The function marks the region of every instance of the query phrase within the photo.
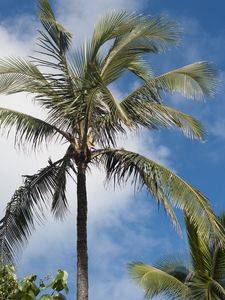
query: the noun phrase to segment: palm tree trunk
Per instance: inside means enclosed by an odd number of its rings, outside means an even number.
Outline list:
[[[88,300],[88,263],[87,242],[87,203],[86,180],[86,166],[82,163],[78,164],[77,185],[77,300]]]

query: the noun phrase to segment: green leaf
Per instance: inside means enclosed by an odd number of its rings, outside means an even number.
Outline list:
[[[116,183],[120,184],[123,182],[127,182],[130,177],[136,188],[145,186],[156,200],[157,200],[158,204],[163,203],[165,197],[170,202],[172,206],[182,209],[188,216],[199,234],[207,239],[211,234],[213,232],[217,238],[224,240],[224,236],[222,227],[209,204],[208,199],[199,191],[169,169],[139,154],[121,149],[108,149],[98,152],[102,157],[101,159],[106,169],[107,175],[107,180],[112,180]]]
[[[212,64],[203,60],[202,62],[197,62],[169,72],[157,77],[153,79],[155,83],[159,88],[164,90],[169,91],[179,92],[186,97],[196,99],[201,99],[204,95],[209,96],[214,94],[216,86],[217,79],[216,78],[216,72]]]
[[[130,30],[122,35],[118,35],[114,42],[114,43],[104,61],[101,72],[101,76],[104,82],[108,84],[119,77],[123,72],[131,66],[138,63],[145,53],[157,53],[166,49],[169,43],[176,41],[179,34],[179,30],[177,25],[175,22],[166,20],[166,19],[159,17],[145,17],[140,15],[136,15],[135,22],[131,21],[132,26]]]
[[[26,144],[31,144],[33,149],[36,149],[43,142],[47,143],[51,140],[55,140],[60,139],[67,137],[66,133],[64,133],[56,127],[44,121],[29,115],[12,110],[0,107],[0,129],[8,135],[15,129],[15,144],[19,146],[24,148]]]
[[[58,300],[66,300],[66,298],[63,294],[59,293],[59,295],[53,296],[53,299]]]
[[[61,160],[54,163],[50,161],[48,166],[40,170],[37,174],[30,176],[26,175],[24,185],[17,189],[7,206],[5,216],[0,221],[0,252],[1,258],[6,264],[16,258],[16,254],[27,241],[34,227],[34,221],[43,222],[44,217],[42,205],[47,205],[49,197],[53,197],[52,196],[56,187],[56,181],[58,169],[58,165],[63,161]]]
[[[47,295],[42,295],[40,299],[41,300],[51,300],[55,299],[54,296],[52,296],[45,294]]]
[[[129,264],[129,270],[132,276],[139,285],[143,288],[145,292],[145,296],[147,299],[151,299],[155,296],[160,295],[165,295],[170,297],[173,299],[188,299],[189,290],[187,286],[172,276],[167,273],[148,265],[138,262],[134,262]]]
[[[67,294],[69,292],[68,285],[67,287],[68,273],[66,271],[62,270],[58,270],[57,275],[53,281],[51,285],[53,289],[57,291],[58,292],[63,291],[61,290],[65,290]]]

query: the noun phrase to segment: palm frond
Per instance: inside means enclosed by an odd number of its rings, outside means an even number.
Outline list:
[[[187,233],[188,241],[189,243],[190,255],[192,259],[192,265],[194,270],[200,272],[207,274],[210,274],[211,266],[211,255],[209,245],[209,240],[203,239],[201,235],[199,235],[195,227],[191,222],[189,216],[185,215],[185,222]],[[210,232],[210,227],[209,230]]]
[[[188,283],[189,288],[191,291],[191,299],[207,299],[224,300],[225,298],[225,291],[223,287],[218,282],[214,280],[209,276],[204,273],[200,272],[197,272]]]
[[[163,271],[148,265],[138,262],[134,262],[129,264],[129,270],[131,274],[135,281],[143,288],[145,292],[145,296],[147,299],[151,299],[155,296],[162,295],[171,297],[173,299],[188,299],[189,291],[188,287],[180,281],[171,275]]]
[[[166,19],[159,17],[149,17],[137,16],[137,21],[129,32],[120,36],[115,39],[114,43],[104,61],[102,67],[101,76],[104,82],[108,84],[119,77],[128,67],[129,70],[129,65],[133,63],[138,62],[144,54],[148,52],[157,53],[166,49],[168,44],[176,41],[179,31],[177,24],[175,22],[166,20]]]
[[[153,72],[150,65],[145,60],[141,59],[133,61],[128,64],[128,70],[135,74],[137,76],[141,79],[145,81],[149,81],[152,77],[153,79]]]
[[[71,153],[73,150],[70,145],[64,157],[63,158],[62,163],[59,165],[56,178],[55,179],[55,186],[51,208],[51,210],[56,219],[58,219],[63,220],[67,211],[68,211],[68,204],[66,194],[67,174],[68,176],[71,166]]]
[[[202,62],[197,62],[183,67],[169,72],[157,77],[153,79],[156,85],[161,89],[174,92],[179,92],[186,97],[196,99],[201,99],[204,95],[208,96],[214,94],[216,86],[217,81],[216,76],[216,72],[212,64],[203,60]]]
[[[100,88],[100,92],[97,96],[99,104],[103,103],[102,104],[101,106],[105,107],[107,110],[106,109],[106,114],[107,118],[109,116],[113,119],[118,120],[122,120],[127,126],[130,122],[129,118],[124,109],[120,104],[119,101],[118,101],[107,87],[103,85],[102,84]]]
[[[47,142],[53,139],[60,139],[64,138],[68,139],[69,135],[56,127],[44,121],[29,115],[23,113],[8,109],[4,108],[0,108],[0,126],[1,130],[7,134],[7,135],[12,132],[15,134],[15,144],[21,147],[25,147],[26,144],[30,144],[34,150],[43,142]],[[15,132],[12,130],[15,129]]]
[[[210,242],[210,247],[212,260],[211,265],[211,277],[217,282],[224,288],[225,288],[225,251],[223,243],[220,242],[222,241],[218,241],[213,238],[212,239]],[[224,229],[225,229],[225,214],[223,213],[219,215],[219,219]]]
[[[178,253],[176,253],[176,254],[172,256],[173,255],[166,256],[156,262],[153,266],[158,269],[174,277],[180,281],[185,284],[187,279],[189,276],[191,271],[190,270],[190,266],[188,263],[186,256],[182,256]]]
[[[137,24],[139,22],[140,16],[135,13],[130,13],[124,10],[115,11],[113,10],[103,15],[96,25],[94,31],[92,41],[92,47],[91,53],[92,61],[96,56],[101,46],[102,46],[108,41],[118,37],[119,36],[129,33]]]
[[[142,100],[133,101],[132,98],[128,98],[121,103],[121,105],[128,116],[135,124],[150,128],[156,129],[160,127],[164,127],[168,128],[175,127],[179,128],[183,133],[185,135],[189,137],[194,138],[201,140],[204,140],[205,136],[205,130],[202,124],[196,119],[182,112],[158,102],[154,101],[140,101]]]
[[[213,232],[218,237],[224,240],[224,237],[221,226],[209,204],[208,199],[199,191],[173,172],[165,167],[139,154],[121,149],[106,149],[106,150],[98,153],[102,156],[102,161],[106,169],[107,175],[107,180],[112,180],[116,183],[121,184],[121,182],[125,182],[130,178],[132,179],[132,183],[137,187],[141,187],[146,186],[149,191],[159,203],[163,202],[163,198],[161,196],[162,192],[172,205],[185,211],[191,222],[196,228],[198,234],[206,239]]]
[[[0,93],[9,94],[15,93],[22,92],[36,93],[47,84],[47,82],[44,76],[34,64],[30,60],[18,57],[8,57],[10,58],[0,59]]]
[[[41,40],[42,46],[50,55],[52,54],[58,56],[58,55],[63,53],[64,54],[68,49],[71,43],[71,34],[57,21],[53,11],[50,5],[48,0],[39,0],[39,6],[40,10],[39,15],[40,20],[47,33],[49,37],[43,32],[41,32],[42,38]]]
[[[56,181],[58,166],[62,160],[53,163],[50,161],[48,166],[42,169],[34,175],[25,177],[24,185],[17,189],[9,203],[7,205],[5,216],[0,221],[0,255],[1,259],[5,264],[10,263],[17,258],[18,253],[27,241],[35,226],[35,220],[41,223],[44,219],[44,214],[43,205],[47,205],[51,196],[52,198],[56,185]]]
[[[225,291],[224,286],[222,286],[219,282],[215,280],[211,280],[212,289],[212,293],[213,297],[212,299],[219,300],[225,300]]]

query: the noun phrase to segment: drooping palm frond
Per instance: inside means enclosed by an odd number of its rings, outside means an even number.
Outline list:
[[[163,198],[164,197],[175,207],[182,209],[187,215],[196,229],[198,234],[207,238],[213,232],[218,237],[224,240],[224,237],[221,226],[209,204],[208,199],[199,191],[169,169],[139,154],[121,149],[107,149],[98,152],[102,157],[102,161],[107,173],[107,180],[112,180],[116,183],[120,184],[131,178],[133,184],[137,187],[141,187],[145,186],[153,196],[159,203],[163,202]],[[161,195],[163,192],[163,197]]]
[[[175,253],[177,254],[163,256],[162,258],[156,261],[157,262],[152,265],[156,268],[159,269],[164,272],[165,272],[174,277],[183,283],[186,283],[187,279],[191,276],[191,273],[193,270],[188,256],[182,253]]]
[[[180,92],[182,94],[187,97],[197,99],[201,98],[204,95],[209,95],[215,93],[216,83],[216,73],[213,67],[210,63],[206,62],[198,62],[170,72],[164,74],[160,76],[154,78],[150,80],[146,83],[139,87],[126,97],[121,103],[121,105],[125,105],[127,107],[134,105],[138,106],[138,103],[147,102],[151,102],[160,101],[160,90]]]
[[[155,296],[162,295],[171,297],[173,299],[181,300],[188,299],[189,291],[188,287],[182,282],[166,272],[148,265],[138,262],[134,262],[129,264],[129,270],[132,276],[139,285],[143,288],[145,292],[145,296],[147,299],[151,299]]]
[[[224,244],[219,241],[216,241],[216,240],[212,238],[211,242],[210,240],[211,261],[211,277],[217,282],[225,288],[225,251]],[[225,214],[223,213],[219,215],[219,219],[225,231]]]
[[[70,146],[67,151],[61,163],[58,168],[57,175],[55,179],[55,186],[54,190],[52,203],[51,208],[51,210],[56,219],[58,219],[63,220],[67,211],[68,211],[68,204],[66,194],[66,192],[67,176],[70,175],[70,169],[74,170],[74,168],[71,161],[71,158],[73,150],[71,146]]]
[[[201,99],[205,95],[213,95],[215,91],[217,79],[216,81],[216,72],[214,68],[210,62],[202,61],[185,66],[179,69],[174,70],[157,77],[153,79],[157,87],[164,90],[169,91],[179,92],[186,97],[196,99]]]
[[[171,298],[169,299],[174,299],[174,289],[176,289],[179,294],[179,286],[173,286],[173,280],[179,280],[187,289],[187,299],[194,300],[204,299],[209,300],[221,300],[225,299],[225,280],[224,257],[224,244],[220,241],[212,234],[206,239],[199,234],[194,226],[191,222],[191,217],[188,217],[185,213],[185,220],[191,259],[188,265],[186,255],[182,257],[178,254],[174,254],[168,257],[165,257],[152,266],[134,262],[129,265],[129,269],[131,274],[144,289],[146,293],[149,289],[151,292],[150,298],[157,294],[159,290],[158,286],[162,287],[165,283],[164,274],[169,275],[173,278],[169,281],[172,284],[163,288],[161,292],[163,295],[164,290],[168,289],[169,293],[166,294]],[[147,281],[145,277],[148,277],[148,272],[152,272],[155,271],[159,274],[159,282],[160,283],[153,285],[154,281]],[[224,213],[219,218],[224,229]],[[161,272],[163,272],[163,276],[161,276]],[[181,299],[186,299],[181,296]]]
[[[121,103],[129,118],[137,125],[146,127],[156,129],[162,126],[167,128],[174,127],[179,128],[187,137],[195,138],[200,140],[204,140],[205,136],[205,131],[203,125],[196,119],[184,113],[173,108],[167,106],[161,103],[157,103],[156,101],[147,101],[147,102],[139,100],[137,101],[132,101],[128,100]]]
[[[35,64],[33,64],[30,60],[18,57],[8,57],[10,58],[0,59],[0,92],[5,94],[9,94],[21,92],[25,92],[34,93],[38,92],[44,88],[48,83],[43,75],[40,71]]]
[[[12,110],[4,108],[0,108],[0,126],[3,133],[4,131],[7,135],[12,132],[15,134],[15,144],[21,147],[25,148],[26,144],[30,144],[34,150],[44,141],[48,142],[53,139],[64,139],[68,140],[69,135],[56,127],[42,120],[29,115]],[[11,130],[15,128],[15,131]]]
[[[47,205],[50,201],[50,197],[52,197],[56,186],[56,182],[58,167],[62,160],[53,163],[50,161],[48,166],[42,169],[34,175],[25,177],[24,185],[16,190],[11,200],[7,205],[5,216],[0,221],[0,254],[1,260],[5,263],[10,263],[17,257],[18,253],[27,241],[31,233],[35,226],[35,220],[39,222],[44,220],[44,216],[43,205]]]
[[[102,66],[101,75],[102,80],[107,84],[118,78],[126,69],[129,69],[129,65],[136,63],[142,64],[140,60],[144,53],[150,52],[157,53],[163,50],[167,47],[168,43],[176,41],[178,36],[179,30],[176,23],[172,21],[168,21],[160,17],[149,17],[137,16],[138,22],[136,22],[132,30],[127,33],[117,37],[114,42],[114,43],[104,61]]]
[[[190,254],[192,261],[193,270],[198,270],[198,271],[203,273],[210,274],[211,266],[211,254],[210,250],[209,239],[204,239],[198,234],[196,229],[194,225],[191,223],[190,218],[189,216],[185,215],[185,222],[187,233],[188,240],[189,244]],[[210,232],[210,227],[209,230]]]

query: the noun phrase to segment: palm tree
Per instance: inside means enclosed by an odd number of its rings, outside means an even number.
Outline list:
[[[219,241],[212,236],[206,240],[199,235],[196,229],[190,221],[190,220],[186,215],[185,219],[190,255],[190,263],[182,261],[181,256],[179,259],[179,256],[167,258],[163,260],[154,266],[147,265],[143,263],[137,262],[131,263],[129,266],[130,272],[135,279],[144,289],[146,298],[151,299],[155,296],[160,295],[169,296],[169,299],[181,299],[216,300],[225,300],[225,250]],[[220,218],[221,223],[225,229],[225,213]]]
[[[204,129],[198,121],[190,116],[167,106],[161,102],[161,91],[177,91],[190,98],[198,99],[205,95],[211,95],[215,87],[215,72],[208,62],[198,62],[169,72],[154,78],[143,56],[147,53],[158,53],[166,49],[169,44],[176,42],[179,30],[175,22],[158,17],[148,17],[124,11],[112,11],[101,18],[94,30],[92,39],[78,50],[71,52],[71,34],[57,21],[48,0],[39,0],[40,11],[39,16],[44,29],[40,32],[38,43],[40,47],[38,57],[0,59],[0,92],[7,94],[26,92],[33,95],[34,103],[46,109],[48,119],[42,120],[26,114],[0,107],[0,127],[8,133],[15,129],[15,141],[20,146],[32,145],[33,149],[37,149],[41,143],[61,142],[67,145],[65,155],[57,161],[49,161],[48,165],[33,175],[25,177],[23,186],[18,188],[7,206],[5,215],[0,222],[0,253],[6,264],[12,261],[29,237],[35,225],[35,220],[43,220],[43,205],[50,202],[51,211],[56,218],[63,219],[67,210],[68,204],[65,190],[68,176],[75,176],[77,189],[77,300],[88,300],[87,210],[86,173],[88,169],[97,165],[105,169],[107,179],[118,183],[125,182],[132,176],[134,186],[145,186],[159,204],[163,205],[174,223],[179,227],[173,206],[185,210],[192,219],[194,226],[198,226],[198,231],[207,235],[208,227],[220,235],[220,226],[205,196],[167,168],[141,155],[117,147],[117,135],[137,130],[143,127],[151,129],[178,127],[186,135],[200,140],[204,139]],[[109,85],[123,75],[125,71],[130,71],[143,81],[140,86],[119,102],[110,91]],[[110,46],[106,54],[106,43]]]

